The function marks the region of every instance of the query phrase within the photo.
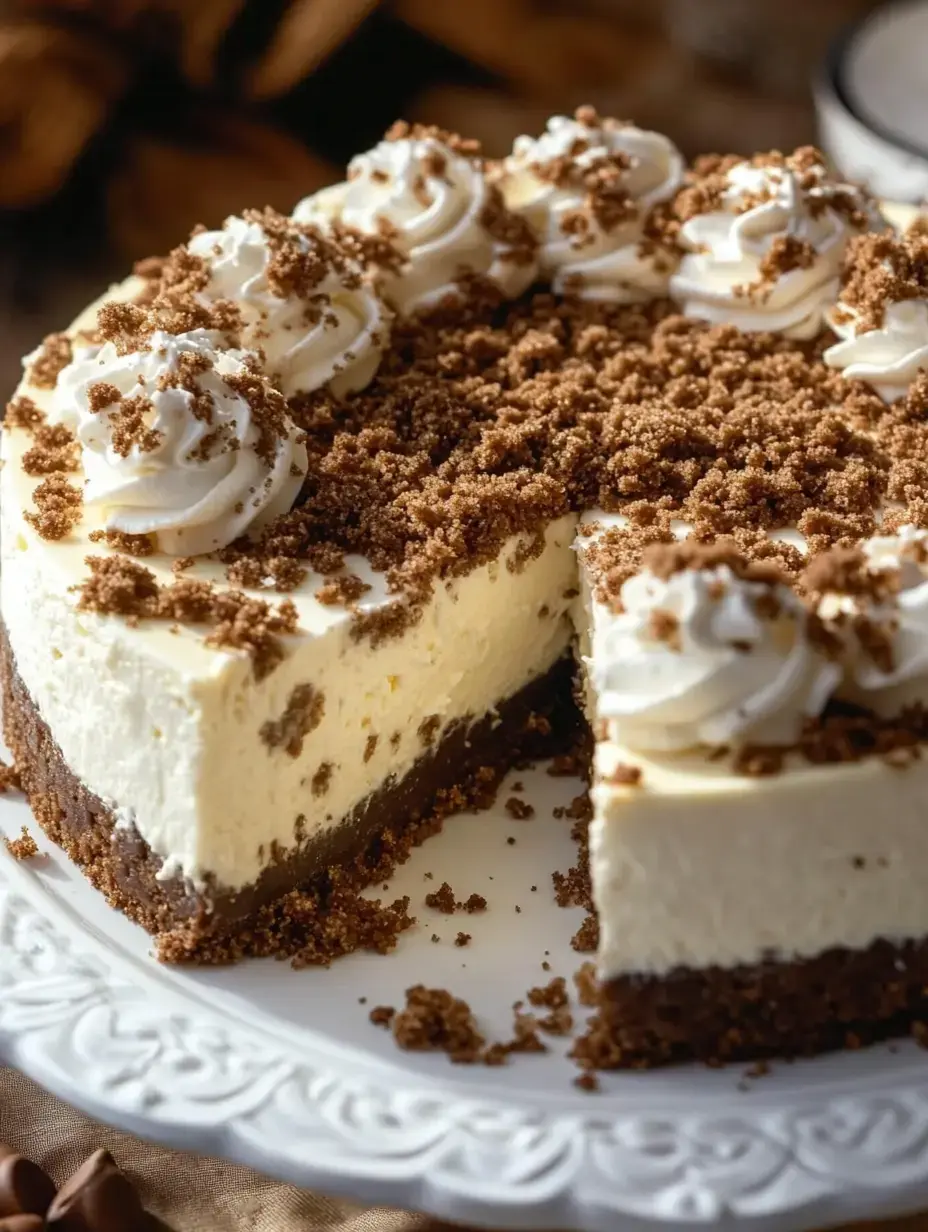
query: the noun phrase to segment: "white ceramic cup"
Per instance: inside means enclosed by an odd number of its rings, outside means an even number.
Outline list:
[[[865,181],[877,195],[895,201],[923,203],[928,195],[928,0],[896,0],[879,8],[848,29],[837,39],[814,86],[821,144],[840,171],[851,179]]]

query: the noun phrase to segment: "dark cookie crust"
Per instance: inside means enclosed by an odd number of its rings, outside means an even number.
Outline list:
[[[607,982],[600,991],[600,1010],[586,1035],[573,1047],[576,1060],[590,1068],[644,1069],[693,1059],[713,1064],[777,1057],[797,1057],[844,1049],[855,1049],[888,1038],[921,1033],[921,1020],[928,1016],[928,938],[895,943],[880,938],[864,949],[833,948],[810,959],[773,960],[730,968],[678,969],[662,976],[627,975]]]

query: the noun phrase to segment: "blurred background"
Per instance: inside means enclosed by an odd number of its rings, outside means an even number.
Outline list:
[[[19,358],[48,330],[61,326],[136,257],[168,250],[198,222],[213,224],[246,205],[271,204],[288,211],[303,194],[337,178],[350,154],[372,145],[396,116],[435,123],[480,138],[490,155],[503,154],[519,132],[537,132],[550,114],[590,101],[603,112],[668,132],[687,153],[790,147],[817,137],[810,81],[836,31],[877,6],[874,0],[391,0],[20,0],[0,0],[0,380],[8,393],[18,376]]]

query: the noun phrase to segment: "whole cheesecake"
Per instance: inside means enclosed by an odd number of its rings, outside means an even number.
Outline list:
[[[888,219],[864,190],[835,180],[815,149],[684,162],[668,138],[579,109],[493,165],[457,135],[399,124],[337,184],[282,215],[255,209],[151,262],[30,356],[4,422],[0,487],[5,732],[37,820],[113,903],[154,934],[163,960],[213,962],[272,952],[320,962],[361,943],[386,950],[408,921],[403,901],[387,907],[357,897],[454,811],[487,801],[510,766],[593,740],[589,869],[598,929],[601,1010],[575,1050],[584,1065],[642,1066],[691,1057],[719,1060],[849,1046],[907,1029],[924,1011],[928,967],[928,770],[922,754],[928,734],[928,240]]]

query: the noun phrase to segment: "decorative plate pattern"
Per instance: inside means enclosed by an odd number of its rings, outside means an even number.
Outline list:
[[[267,970],[238,968],[238,1001],[203,995],[208,985],[159,967],[147,957],[136,930],[110,912],[56,857],[19,864],[0,850],[0,1056],[97,1118],[165,1142],[238,1160],[299,1184],[496,1227],[611,1229],[661,1221],[680,1228],[732,1220],[786,1230],[928,1206],[928,1065],[911,1044],[781,1068],[746,1091],[736,1072],[681,1071],[610,1077],[599,1096],[578,1092],[541,1062],[535,1086],[518,1092],[479,1074],[442,1064],[412,1076],[398,1062],[343,1042],[335,1034],[256,1013],[241,990]],[[0,823],[18,831],[24,808],[0,803]],[[272,978],[299,982],[302,977],[277,964]],[[344,996],[344,980],[330,990]]]

